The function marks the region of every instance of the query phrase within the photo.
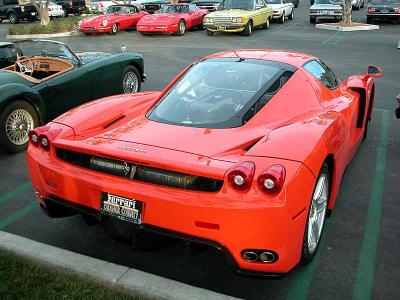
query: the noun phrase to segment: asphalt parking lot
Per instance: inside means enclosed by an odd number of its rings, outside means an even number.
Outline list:
[[[377,80],[375,108],[368,138],[358,151],[344,178],[339,197],[332,215],[327,224],[318,256],[309,267],[298,267],[280,279],[239,277],[230,270],[222,255],[213,249],[207,249],[192,257],[187,250],[185,243],[179,242],[165,249],[151,252],[137,251],[112,241],[100,226],[87,227],[79,216],[62,219],[49,219],[41,211],[30,188],[24,153],[15,156],[0,154],[0,229],[55,246],[180,281],[188,284],[247,299],[369,299],[400,299],[399,281],[400,275],[400,193],[399,189],[400,171],[400,122],[394,118],[395,97],[400,91],[400,51],[397,47],[397,42],[400,38],[400,26],[381,22],[381,29],[374,31],[342,33],[314,29],[307,17],[308,1],[303,1],[295,12],[295,19],[281,24],[273,23],[269,30],[255,30],[251,37],[229,34],[219,34],[209,38],[204,31],[187,32],[183,37],[167,36],[142,36],[136,32],[122,32],[115,36],[78,36],[60,39],[76,51],[92,51],[119,52],[121,44],[126,44],[129,51],[136,51],[143,54],[148,81],[143,85],[144,90],[161,90],[188,64],[199,57],[222,50],[238,48],[267,48],[296,50],[314,54],[322,59],[343,79],[352,74],[363,74],[368,64],[373,64],[383,67],[383,77]],[[366,7],[360,11],[354,11],[353,20],[366,22]],[[0,24],[0,39],[4,40],[4,34],[7,24]]]

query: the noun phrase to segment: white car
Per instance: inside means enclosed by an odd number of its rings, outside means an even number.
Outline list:
[[[314,24],[316,23],[318,18],[325,19],[333,19],[337,22],[341,21],[343,16],[343,12],[339,2],[334,3],[330,0],[315,0],[314,4],[310,7],[310,11],[309,15],[310,19],[310,23]]]
[[[358,10],[359,10],[364,7],[365,3],[365,0],[352,0],[351,2],[353,9]]]
[[[268,7],[272,8],[273,12],[273,19],[277,20],[281,23],[284,23],[286,16],[291,21],[294,17],[294,4],[289,0],[266,0]]]
[[[91,0],[90,3],[90,11],[93,13],[98,14],[102,14],[106,11],[109,6],[117,4],[124,4],[124,2],[123,0],[119,1],[101,0]],[[126,1],[126,4],[131,4],[129,3],[134,1]]]
[[[53,2],[50,1],[48,5],[48,16],[51,18],[58,17],[62,17],[64,15],[64,11],[61,5],[58,5]]]

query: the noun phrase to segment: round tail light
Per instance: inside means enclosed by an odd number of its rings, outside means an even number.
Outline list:
[[[258,185],[261,190],[266,193],[271,194],[276,194],[280,192],[283,186],[286,174],[285,169],[282,165],[272,165],[266,170],[262,173],[260,175],[257,180]]]
[[[255,166],[253,162],[244,162],[239,165],[233,168],[227,175],[229,184],[235,189],[240,191],[244,191],[249,189],[252,183],[254,177],[255,167]]]

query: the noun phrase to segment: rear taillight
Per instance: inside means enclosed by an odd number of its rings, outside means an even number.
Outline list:
[[[51,141],[55,139],[61,132],[63,130],[59,129],[52,129],[51,130],[49,126],[44,126],[36,128],[35,129],[29,132],[29,140],[32,145],[41,147],[45,150],[49,150],[50,148]]]
[[[254,177],[255,167],[254,163],[249,161],[248,162],[244,162],[237,166],[232,169],[227,175],[229,184],[235,189],[240,191],[244,191],[249,189],[251,186]]]
[[[52,11],[52,7],[51,9],[49,6],[48,11]]]
[[[69,2],[69,7],[73,7],[73,2],[71,2],[73,1]]]
[[[258,185],[261,190],[266,193],[271,194],[276,194],[280,192],[283,186],[286,174],[285,169],[282,165],[272,165],[266,170],[262,173],[260,175],[257,180]]]

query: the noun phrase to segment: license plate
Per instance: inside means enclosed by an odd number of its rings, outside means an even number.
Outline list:
[[[382,9],[381,12],[382,13],[388,13],[390,11],[386,9]]]
[[[326,15],[329,14],[329,11],[325,10],[321,12],[323,13],[322,14]]]
[[[130,222],[136,224],[141,224],[142,220],[142,212],[143,202],[133,199],[126,198],[108,193],[102,192],[101,195],[101,206],[100,211],[102,214],[117,218],[124,221]]]
[[[218,26],[217,29],[220,30],[226,30],[226,26]]]

